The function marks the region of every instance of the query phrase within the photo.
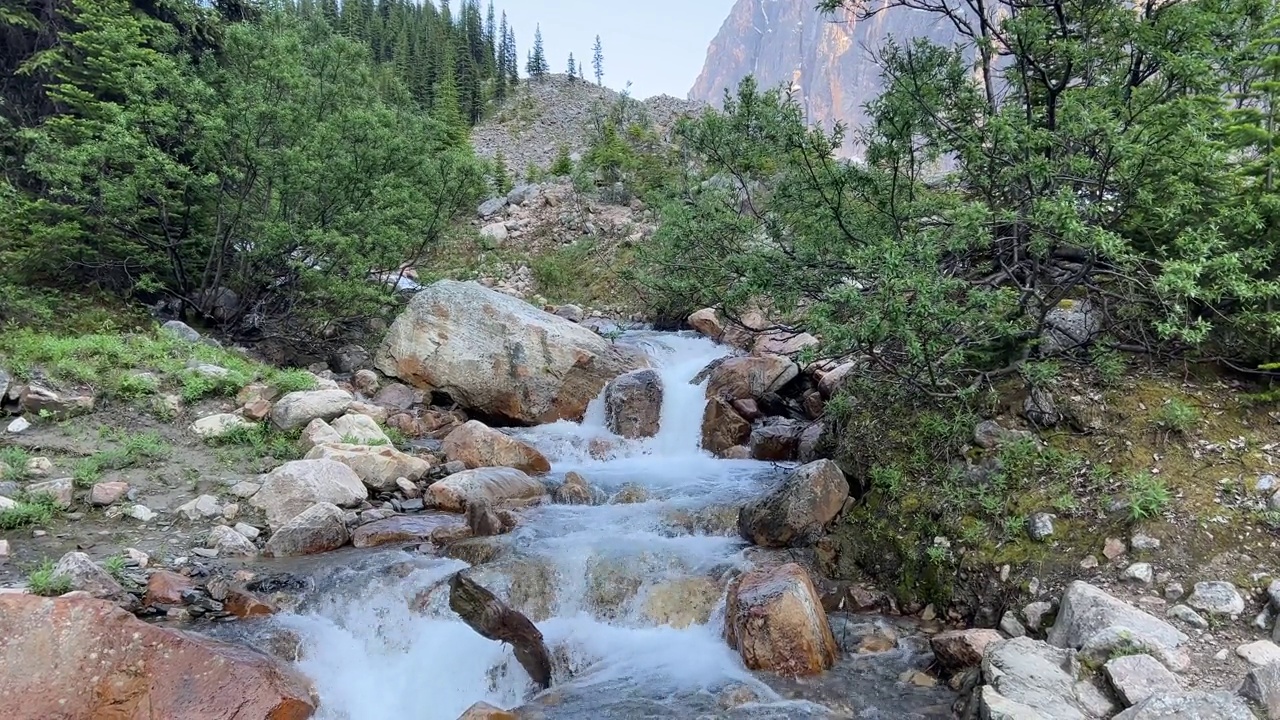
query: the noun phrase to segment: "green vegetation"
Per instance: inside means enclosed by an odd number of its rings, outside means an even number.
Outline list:
[[[1130,517],[1134,522],[1158,516],[1165,511],[1172,499],[1171,493],[1163,478],[1146,472],[1133,475],[1127,482],[1127,499]]]
[[[557,149],[557,153],[555,159],[548,172],[552,176],[558,177],[569,176],[574,172],[574,166],[568,146],[562,144]]]
[[[13,530],[31,526],[45,525],[51,521],[57,511],[56,507],[52,499],[43,495],[36,496],[20,495],[16,500],[16,506],[0,511],[0,530]]]
[[[118,582],[122,584],[126,583],[125,571],[127,563],[127,559],[123,555],[117,554],[109,557],[104,560],[103,565],[104,570]]]
[[[45,561],[35,570],[31,572],[27,579],[28,589],[34,594],[47,597],[65,594],[71,590],[71,579],[63,575],[56,575],[54,571],[55,567],[52,561]]]
[[[118,441],[121,445],[115,449],[102,450],[78,461],[73,468],[72,477],[76,486],[83,488],[89,487],[100,480],[105,472],[149,465],[154,462],[170,458],[173,449],[157,434],[153,432],[134,434],[115,432],[103,432],[104,439]]]
[[[1158,428],[1181,435],[1186,435],[1194,428],[1199,418],[1199,414],[1195,407],[1178,398],[1171,398],[1154,412],[1153,421]]]
[[[212,445],[243,449],[256,458],[272,458],[278,461],[285,461],[299,459],[301,455],[299,442],[301,431],[288,432],[279,430],[268,423],[237,427],[225,435],[209,441]]]
[[[32,457],[29,452],[23,448],[15,446],[0,447],[0,478],[15,479],[24,479],[28,474],[28,463]]]

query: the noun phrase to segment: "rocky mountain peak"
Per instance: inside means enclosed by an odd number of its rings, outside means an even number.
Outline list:
[[[922,36],[946,45],[955,39],[954,27],[936,15],[898,7],[860,22],[847,9],[828,14],[815,10],[813,0],[738,0],[708,49],[705,64],[688,95],[691,100],[721,106],[725,90],[734,90],[742,78],[752,74],[762,87],[790,87],[812,122],[829,128],[839,121],[855,128],[866,120],[864,105],[878,95],[882,89],[874,52],[891,37],[901,40]],[[846,139],[845,154],[857,155],[853,142]]]

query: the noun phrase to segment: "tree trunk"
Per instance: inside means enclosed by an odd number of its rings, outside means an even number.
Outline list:
[[[458,572],[450,578],[450,608],[456,613],[473,629],[485,638],[511,644],[514,648],[516,658],[534,681],[544,690],[551,685],[551,661],[541,633],[527,617],[508,606],[486,589]]]

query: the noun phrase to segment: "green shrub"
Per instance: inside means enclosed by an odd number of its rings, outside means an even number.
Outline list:
[[[0,447],[0,466],[7,468],[6,472],[0,473],[0,476],[13,479],[24,479],[28,474],[28,463],[32,457],[29,452],[22,448],[15,446]]]
[[[71,591],[71,579],[63,575],[55,575],[54,571],[55,567],[52,561],[45,561],[27,577],[28,588],[33,594],[44,596],[58,596]]]
[[[556,177],[563,177],[572,175],[574,171],[574,164],[571,158],[571,154],[567,145],[561,144],[557,149],[557,153],[554,161],[549,170],[550,175]]]
[[[1127,483],[1127,499],[1131,520],[1138,521],[1154,517],[1164,512],[1172,500],[1172,494],[1162,477],[1143,472],[1132,476]]]
[[[23,494],[16,499],[16,506],[0,511],[0,529],[7,530],[13,530],[31,526],[44,525],[50,522],[58,510],[52,498],[44,495],[31,496]]]
[[[1198,410],[1188,403],[1178,398],[1171,398],[1153,413],[1153,422],[1161,429],[1183,435],[1188,434],[1197,424],[1199,417]]]

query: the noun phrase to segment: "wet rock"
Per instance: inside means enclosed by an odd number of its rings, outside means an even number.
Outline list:
[[[768,461],[788,461],[794,459],[798,451],[800,437],[804,430],[804,426],[797,422],[778,419],[755,428],[751,431],[749,442],[751,458]]]
[[[370,488],[376,491],[387,492],[395,490],[398,479],[405,478],[410,482],[416,482],[426,477],[432,466],[428,461],[402,452],[389,445],[373,446],[367,445],[331,444],[314,447],[304,458],[308,460],[325,459],[338,462],[348,467]]]
[[[103,482],[94,484],[90,491],[89,500],[91,505],[102,507],[112,505],[126,496],[130,489],[128,482]]]
[[[692,577],[664,582],[649,588],[643,602],[645,616],[654,624],[670,626],[679,629],[708,622],[723,593],[723,587],[709,578]]]
[[[192,521],[204,518],[211,518],[221,516],[224,509],[216,497],[206,494],[198,497],[178,507],[176,511]]]
[[[1246,676],[1239,691],[1241,696],[1256,703],[1265,709],[1269,718],[1280,718],[1280,663],[1274,663],[1259,667],[1253,667]]]
[[[708,399],[721,398],[727,401],[750,398],[758,400],[767,394],[776,392],[799,375],[799,367],[788,358],[778,355],[730,357],[716,366],[709,375],[706,393]]]
[[[1051,513],[1034,513],[1028,520],[1028,533],[1031,538],[1038,541],[1042,541],[1047,539],[1054,534],[1054,530],[1053,521],[1054,517]]]
[[[518,716],[513,713],[506,711],[484,702],[477,702],[466,710],[457,720],[517,720]]]
[[[1227,692],[1207,692],[1195,691],[1168,695],[1153,696],[1139,704],[1115,716],[1112,720],[1180,720],[1184,719],[1205,720],[1255,720],[1255,717],[1242,698]]]
[[[453,574],[449,583],[449,606],[470,627],[485,638],[509,644],[513,647],[516,659],[537,685],[544,689],[551,685],[551,661],[542,635],[530,620],[501,601],[491,592],[461,572]]]
[[[632,483],[627,483],[622,486],[617,493],[610,497],[609,504],[635,504],[647,502],[649,499],[649,491],[642,486]]]
[[[556,503],[571,505],[602,505],[608,501],[607,495],[601,490],[591,485],[579,474],[575,472],[570,472],[565,475],[564,482],[553,492],[553,499]]]
[[[1087,720],[1096,716],[1084,710],[1084,703],[1077,693],[1079,666],[1072,651],[1053,647],[1043,642],[1023,637],[993,643],[989,646],[982,662],[982,676],[986,684],[980,692],[980,717],[1007,720]]]
[[[257,549],[247,537],[234,529],[223,525],[211,527],[206,545],[217,552],[220,557],[253,557],[257,555]]]
[[[930,639],[931,648],[938,662],[950,672],[978,666],[981,662],[987,647],[993,643],[1002,641],[1003,637],[998,631],[989,629],[968,629],[939,633]]]
[[[1111,659],[1104,665],[1104,671],[1111,685],[1125,707],[1134,706],[1153,696],[1179,693],[1182,688],[1178,679],[1157,660],[1148,655],[1131,655]]]
[[[1186,647],[1188,636],[1167,623],[1111,596],[1102,590],[1081,581],[1073,581],[1064,593],[1055,624],[1048,633],[1048,642],[1055,646],[1080,649],[1094,641],[1096,636],[1105,638],[1121,630],[1120,639],[1133,645],[1148,648],[1175,671],[1185,667],[1189,660]]]
[[[327,389],[311,391],[297,391],[286,394],[275,403],[271,414],[272,422],[278,429],[291,430],[304,427],[316,419],[328,421],[341,416],[355,399],[350,393],[339,389]]]
[[[223,413],[204,417],[194,422],[189,429],[195,435],[203,439],[215,439],[224,437],[242,429],[252,428],[256,425],[237,414]]]
[[[808,463],[819,459],[820,451],[826,428],[824,422],[816,422],[809,425],[802,431],[797,448],[797,460],[802,463]]]
[[[54,419],[65,419],[89,413],[95,409],[96,402],[94,396],[80,395],[63,395],[49,389],[36,385],[32,385],[25,388],[19,400],[20,411],[39,417],[48,416]]]
[[[394,516],[363,525],[355,529],[352,534],[352,545],[358,548],[366,548],[392,544],[418,544],[430,541],[434,532],[443,527],[461,527],[462,523],[457,515],[442,513],[428,513],[414,516]]]
[[[142,601],[144,606],[152,607],[159,606],[177,606],[185,603],[184,596],[196,589],[195,582],[189,577],[165,570],[157,570],[149,576],[144,596]]]
[[[1008,443],[1034,437],[1031,432],[1006,429],[994,420],[985,420],[976,425],[974,431],[974,443],[980,447],[988,449],[992,449]]]
[[[550,462],[542,453],[530,445],[489,427],[478,421],[472,420],[453,430],[443,441],[444,452],[448,460],[461,462],[469,469],[500,467],[514,468],[527,473],[545,473],[550,471]]]
[[[376,365],[383,373],[431,390],[445,393],[468,410],[516,424],[531,425],[563,419],[580,420],[591,400],[616,376],[638,367],[638,361],[587,328],[547,313],[517,299],[473,282],[438,281],[417,294],[388,332],[377,355]]]
[[[328,459],[313,459],[290,462],[259,478],[262,488],[248,500],[250,505],[263,511],[271,528],[277,529],[318,501],[343,507],[355,507],[368,498],[368,491],[358,475],[347,465]]]
[[[724,333],[724,327],[717,312],[711,308],[705,308],[692,313],[687,319],[688,324],[696,331],[714,340],[720,340]]]
[[[322,553],[342,547],[350,539],[343,517],[343,511],[334,504],[319,501],[275,530],[265,547],[264,554],[273,557],[287,557]]]
[[[746,399],[734,400],[731,404],[732,408],[743,418],[749,422],[753,422],[763,416],[757,402],[754,399],[748,398]]]
[[[825,526],[838,515],[849,493],[849,487],[844,475],[831,460],[819,460],[795,469],[774,489],[767,494],[744,505],[739,515],[738,529],[743,538],[757,545],[768,547],[800,547],[814,544]]]
[[[728,644],[738,650],[748,669],[771,671],[784,676],[801,676],[818,674],[832,666],[839,651],[819,597],[807,572],[797,563],[786,564],[750,571],[736,578],[729,587],[725,622]]]
[[[654,437],[659,429],[664,389],[661,376],[653,369],[641,369],[624,374],[609,382],[604,391],[606,425],[614,434],[630,439]]]
[[[275,605],[242,588],[229,588],[223,601],[225,610],[237,618],[265,617],[276,613],[280,609]]]
[[[1280,646],[1270,640],[1259,640],[1254,642],[1239,646],[1236,650],[1236,654],[1250,665],[1258,667],[1280,662]]]
[[[728,402],[719,398],[712,398],[707,402],[702,421],[702,449],[715,455],[722,456],[732,448],[743,445],[749,440],[751,433],[751,425],[735,412]]]
[[[60,559],[53,571],[54,577],[64,577],[69,580],[71,589],[88,592],[92,597],[119,601],[125,599],[127,594],[121,585],[108,573],[94,562],[84,552],[69,552]]]
[[[541,482],[514,468],[500,467],[489,467],[469,470],[452,475],[431,485],[427,490],[435,508],[451,512],[464,512],[468,502],[484,499],[496,507],[511,503],[526,504],[542,497],[547,491]]]
[[[368,351],[360,345],[345,345],[329,357],[329,365],[336,373],[348,374],[367,367],[370,363],[371,357]]]
[[[31,496],[46,496],[52,499],[56,506],[65,510],[70,508],[73,502],[74,484],[72,478],[61,478],[32,484],[27,487],[27,494]]]
[[[1196,582],[1191,595],[1186,599],[1186,604],[1194,609],[1214,615],[1237,616],[1244,612],[1245,606],[1244,600],[1233,584],[1224,581]]]
[[[309,681],[287,665],[248,648],[151,625],[110,604],[92,599],[42,598],[30,595],[0,595],[0,636],[6,639],[0,654],[0,697],[11,699],[5,720],[48,720],[54,718],[132,718],[157,720],[164,718],[269,718],[273,720],[306,720],[316,709]]]
[[[372,418],[364,415],[348,413],[334,420],[330,424],[336,434],[341,437],[343,443],[365,445],[392,446],[391,440]]]

